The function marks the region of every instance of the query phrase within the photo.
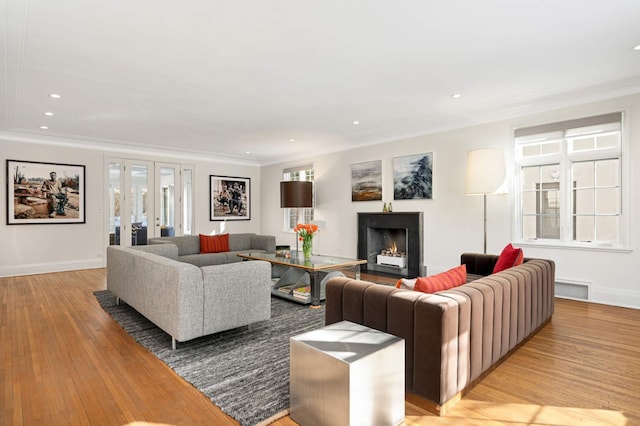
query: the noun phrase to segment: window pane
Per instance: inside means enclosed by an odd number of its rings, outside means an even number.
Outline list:
[[[594,162],[590,161],[584,162],[574,163],[572,173],[573,178],[574,188],[590,188],[594,186]]]
[[[619,186],[619,159],[613,159],[611,160],[601,160],[596,162],[595,167],[595,174],[596,184],[598,187],[609,186]]]
[[[559,219],[558,216],[540,216],[540,228],[541,234],[538,238],[553,239],[559,239],[560,237]]]
[[[595,192],[596,200],[596,204],[595,208],[596,210],[595,214],[618,214],[620,211],[619,201],[620,197],[618,188],[604,188],[602,189],[596,189]]]
[[[525,157],[534,156],[539,155],[540,151],[540,147],[537,145],[528,145],[522,147],[522,156]]]
[[[192,184],[192,176],[193,174],[191,169],[185,169],[183,172],[183,233],[186,235],[192,235],[192,222],[193,200],[192,195],[193,191]]]
[[[553,141],[547,141],[536,143],[523,143],[521,146],[521,153],[522,157],[529,157],[542,155],[555,154],[560,152],[561,147],[561,143],[558,139]]]
[[[546,183],[551,182],[558,182],[560,179],[560,168],[559,164],[554,164],[541,167],[541,176],[542,182]]]
[[[596,144],[597,148],[610,148],[615,147],[619,145],[620,137],[620,132],[596,137],[598,138]]]
[[[116,162],[109,162],[109,224],[108,228],[109,236],[109,244],[112,245],[119,244],[120,221],[121,215],[121,191],[122,183],[121,164]]]
[[[537,230],[536,226],[537,220],[536,216],[523,216],[523,239],[537,239]]]
[[[533,167],[522,167],[522,190],[536,190],[536,185],[539,181],[539,175],[540,171],[538,166]]]
[[[160,170],[160,210],[159,215],[161,228],[167,228],[165,227],[174,228],[175,226],[175,188],[176,170],[172,167],[161,167]]]
[[[595,237],[594,232],[594,216],[577,216],[574,218],[575,228],[575,235],[574,239],[577,241],[589,242],[594,241]]]
[[[560,142],[558,141],[554,141],[556,142],[542,144],[540,148],[540,151],[542,155],[551,154],[559,153],[560,151]]]
[[[619,226],[619,216],[601,216],[596,218],[596,240],[600,241],[615,242],[619,241],[620,237]]]
[[[533,214],[537,213],[537,192],[530,191],[522,193],[522,214]]]
[[[575,204],[574,209],[574,213],[579,214],[595,214],[594,204],[595,206],[594,189],[580,189],[574,191],[574,200]]]
[[[589,137],[570,139],[571,145],[571,151],[578,151],[591,150],[595,148],[595,138],[592,136]]]

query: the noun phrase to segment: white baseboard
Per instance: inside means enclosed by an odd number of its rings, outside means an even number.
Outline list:
[[[106,266],[104,258],[100,257],[100,258],[89,259],[69,262],[55,262],[31,264],[4,266],[0,266],[0,277],[21,276],[76,270],[102,268]]]
[[[592,302],[615,306],[638,309],[640,309],[640,291],[634,290],[626,290],[614,289],[599,287],[597,288],[591,287],[591,294],[590,301]]]

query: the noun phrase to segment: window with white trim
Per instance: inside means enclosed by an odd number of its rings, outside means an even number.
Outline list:
[[[517,212],[519,237],[524,241],[540,241],[560,245],[595,246],[619,246],[623,244],[622,197],[622,112],[518,129],[514,131],[518,170],[517,183]]]
[[[309,223],[314,220],[314,208],[284,208],[284,231],[289,231],[293,232],[293,228],[299,223]],[[314,181],[314,172],[313,165],[307,165],[299,167],[284,169],[283,172],[283,181]],[[315,198],[315,186],[314,188],[314,200]]]

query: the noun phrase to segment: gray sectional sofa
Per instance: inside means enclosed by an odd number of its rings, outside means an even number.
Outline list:
[[[190,235],[170,237],[163,237],[151,238],[147,241],[150,245],[157,244],[175,244],[178,249],[178,260],[184,262],[190,263],[197,266],[202,266],[215,265],[243,261],[237,254],[250,251],[255,252],[262,252],[275,253],[275,249],[276,245],[275,236],[267,235],[260,235],[253,233],[229,233],[229,247],[230,251],[217,253],[200,253],[200,239],[198,235]]]
[[[433,294],[428,294],[346,278],[333,278],[326,283],[326,325],[345,320],[357,323],[401,337],[405,339],[405,378],[407,399],[441,415],[466,391],[516,348],[534,334],[550,320],[554,310],[555,263],[551,260],[528,259],[522,264],[495,274],[491,273],[499,256],[470,253],[464,253],[460,260],[467,265],[468,277],[475,280],[458,287]]]
[[[155,244],[134,247],[108,246],[107,251],[107,288],[121,301],[125,302],[171,336],[172,348],[176,349],[176,342],[183,342],[202,336],[271,319],[271,267],[268,262],[258,261],[233,262],[200,267],[181,260],[178,244]]]

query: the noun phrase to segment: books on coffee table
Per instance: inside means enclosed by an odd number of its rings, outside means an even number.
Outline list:
[[[311,294],[311,290],[310,286],[306,286],[302,287],[299,287],[294,289],[293,294],[293,296],[297,299],[304,301],[308,301],[310,298]]]

